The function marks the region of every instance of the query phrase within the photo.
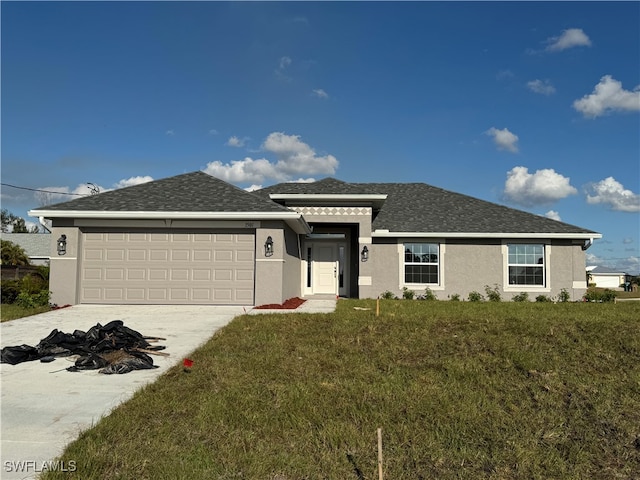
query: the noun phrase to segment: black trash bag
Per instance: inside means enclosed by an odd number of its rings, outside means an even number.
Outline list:
[[[120,374],[127,373],[133,370],[149,369],[158,368],[158,366],[153,364],[153,361],[151,357],[143,352],[130,351],[126,351],[127,355],[111,363],[107,366],[99,371],[99,373],[110,374]]]
[[[81,340],[72,334],[62,332],[54,329],[49,335],[40,341],[36,348],[41,357],[48,356],[68,356],[75,352],[81,345]]]
[[[77,359],[74,365],[66,369],[66,370],[74,372],[84,370],[91,370],[100,369],[108,365],[108,363],[105,359],[100,356],[96,354],[91,353]]]
[[[35,360],[41,357],[35,347],[24,344],[17,346],[8,346],[1,349],[1,363],[7,363],[13,365],[24,362]]]

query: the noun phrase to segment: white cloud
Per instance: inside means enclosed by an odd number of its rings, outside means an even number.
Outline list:
[[[586,260],[586,265],[589,266],[594,266],[601,265],[605,262],[604,259],[592,253],[587,253],[585,254]]]
[[[556,90],[549,80],[541,80],[538,79],[527,82],[527,87],[534,92],[540,94],[545,95],[549,95],[554,94]]]
[[[288,135],[281,132],[273,132],[266,138],[261,147],[263,151],[270,152],[276,156],[275,163],[263,158],[255,160],[249,157],[225,164],[219,161],[210,162],[203,171],[219,178],[234,183],[249,182],[257,184],[263,183],[267,178],[279,181],[287,181],[297,175],[320,174],[334,174],[338,166],[339,162],[333,155],[318,156],[313,149],[296,135]]]
[[[633,91],[624,90],[621,83],[613,78],[611,75],[605,75],[595,87],[593,93],[586,95],[582,98],[573,102],[573,108],[582,113],[584,117],[594,118],[613,111],[640,111],[640,85],[636,86]]]
[[[550,210],[544,214],[545,217],[553,220],[560,221],[561,221],[561,218],[558,212],[553,210]]]
[[[546,41],[547,45],[546,50],[551,52],[558,51],[580,46],[591,46],[591,42],[589,38],[582,29],[572,28],[563,31],[559,37],[551,37]]]
[[[153,177],[146,175],[148,176],[137,176],[126,179],[121,180],[114,185],[114,189],[116,189],[147,183],[153,181]]]
[[[499,71],[496,75],[497,80],[507,80],[512,78],[515,77],[514,73],[510,70],[508,69],[507,69]]]
[[[517,144],[519,137],[511,132],[506,128],[500,130],[494,127],[492,127],[484,133],[488,135],[492,136],[495,143],[499,150],[506,150],[514,153],[518,153],[518,148]]]
[[[570,185],[570,178],[561,175],[557,173],[552,169],[546,169],[538,170],[532,174],[528,172],[528,168],[521,166],[517,166],[508,172],[505,184],[504,197],[508,200],[520,205],[529,207],[537,205],[541,205],[550,204],[568,196],[577,193],[577,189]]]
[[[291,58],[287,56],[284,56],[280,58],[279,65],[279,69],[281,70],[285,69],[292,64],[292,60]]]
[[[170,129],[165,132],[165,135],[169,136],[173,136],[175,134],[174,130]]]
[[[623,240],[623,244],[630,244],[634,242],[633,238],[629,237],[625,237]]]
[[[264,187],[261,185],[252,184],[252,185],[246,188],[243,189],[246,191],[251,192],[262,189]]]
[[[329,98],[329,96],[325,90],[321,89],[314,89],[313,91],[312,89],[312,94],[318,98],[327,99]]]
[[[244,146],[245,144],[246,139],[240,139],[239,137],[235,136],[231,136],[226,143],[227,146],[237,147],[239,148]]]
[[[212,135],[217,135],[220,133],[215,129],[210,129],[208,132],[208,134],[214,136]]]
[[[629,190],[625,189],[623,185],[612,177],[609,177],[596,183],[593,183],[587,187],[587,202],[590,204],[603,204],[609,206],[612,210],[626,212],[640,212],[640,195],[636,194]]]

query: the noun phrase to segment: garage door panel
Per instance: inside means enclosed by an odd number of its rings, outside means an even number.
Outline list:
[[[83,235],[83,245],[80,290],[80,303],[188,303],[211,304],[252,304],[254,299],[255,235],[234,232],[190,233],[150,232],[97,233],[90,232]]]

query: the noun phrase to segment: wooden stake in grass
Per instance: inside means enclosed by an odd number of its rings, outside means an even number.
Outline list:
[[[380,299],[378,295],[376,305],[376,317],[380,316],[379,315],[380,309]]]
[[[378,427],[377,431],[378,445],[378,470],[379,480],[383,480],[383,467],[382,446],[382,429]]]

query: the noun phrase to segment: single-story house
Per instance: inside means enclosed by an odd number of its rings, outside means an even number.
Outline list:
[[[586,290],[585,251],[600,233],[420,183],[349,183],[330,178],[311,183],[282,183],[249,193],[201,171],[197,171],[32,210],[28,214],[52,221],[52,249],[50,286],[53,302],[60,304],[92,303],[257,305],[284,302],[287,298],[326,295],[373,299],[388,290],[401,297],[404,287],[423,294],[427,287],[442,300],[456,293],[463,299],[472,291],[484,292],[484,287],[497,285],[506,300],[522,292],[555,296],[565,288],[573,299],[580,299]]]
[[[589,266],[586,267],[588,279],[588,283],[593,284],[597,287],[622,290],[621,286],[630,281],[630,276],[625,272],[602,266]]]
[[[1,233],[0,238],[3,240],[9,241],[16,245],[20,246],[25,252],[30,260],[30,264],[36,266],[49,264],[51,255],[51,235],[47,234],[23,233]]]

